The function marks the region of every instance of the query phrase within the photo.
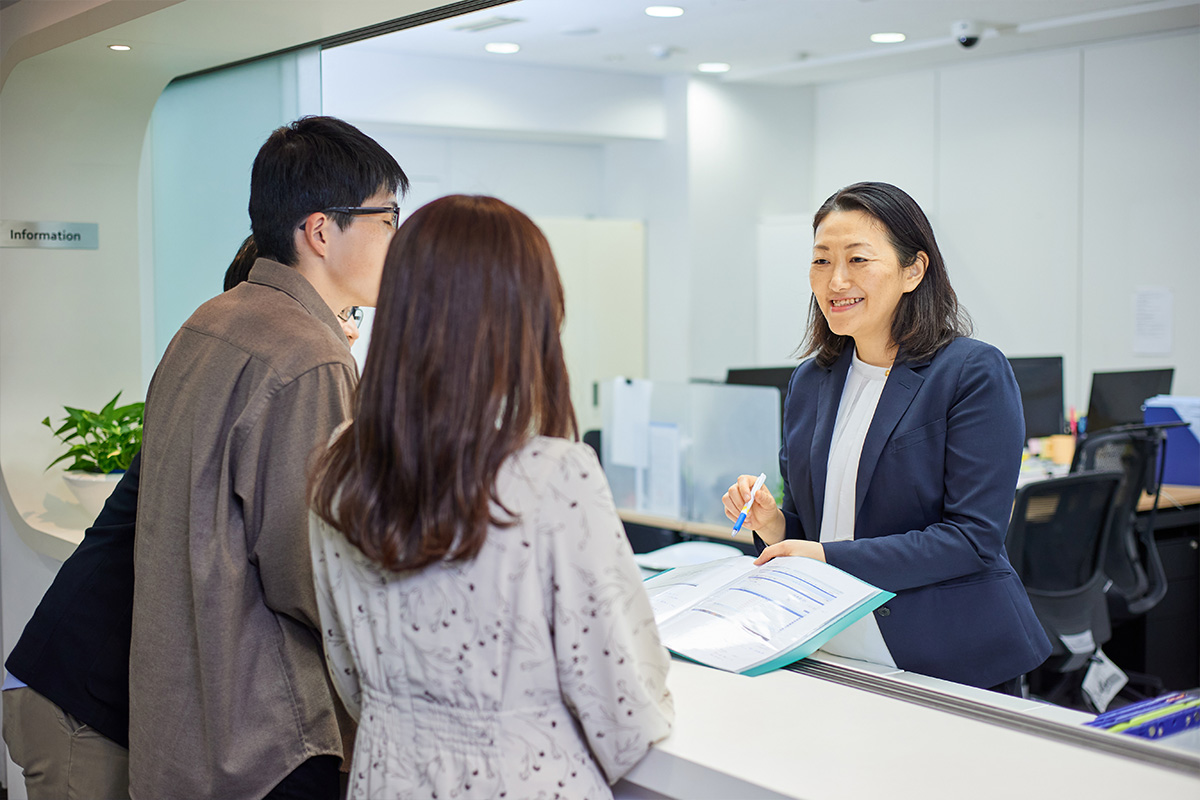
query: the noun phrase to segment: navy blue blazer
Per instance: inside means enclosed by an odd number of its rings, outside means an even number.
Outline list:
[[[897,596],[874,614],[898,668],[984,688],[1002,683],[1040,666],[1052,648],[1008,559],[1004,544],[1024,442],[1024,423],[1018,387],[1005,357],[994,347],[970,338],[957,338],[925,362],[896,358],[863,445],[857,476],[855,540],[824,543],[827,562]],[[830,444],[853,349],[849,346],[829,369],[811,359],[798,366],[791,379],[785,405],[780,467],[785,480],[784,512],[787,538],[819,540]]]
[[[133,594],[133,555],[140,466],[139,452],[74,553],[62,565],[4,665],[18,679],[106,737],[127,748],[128,744],[129,668]]]

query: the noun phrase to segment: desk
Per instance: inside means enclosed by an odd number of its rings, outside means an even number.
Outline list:
[[[630,509],[617,509],[623,522],[685,534],[703,536],[724,541],[744,541],[731,535],[731,525],[697,522],[650,514]],[[1193,515],[1200,521],[1200,486],[1163,485],[1158,504],[1159,512],[1172,510],[1184,512],[1190,520]],[[1154,505],[1154,496],[1143,493],[1136,510],[1147,513]]]
[[[731,536],[731,525],[688,521],[670,517],[655,515],[629,509],[618,509],[619,515],[623,522],[677,532],[683,534],[698,535],[720,540],[740,542],[745,540]],[[1190,511],[1200,516],[1200,486],[1163,485],[1157,509]],[[1138,505],[1138,512],[1148,512],[1154,504],[1154,496],[1144,493]]]
[[[744,531],[741,537],[736,538],[732,537],[732,524],[719,525],[712,523],[697,522],[650,514],[630,509],[618,509],[620,519],[626,523],[665,530],[683,534],[703,536],[724,541],[735,541],[741,543],[751,541],[748,531]]]
[[[1169,485],[1163,484],[1157,508],[1163,510],[1169,509],[1186,510],[1189,506],[1200,516],[1200,486]],[[1136,508],[1140,512],[1149,512],[1154,504],[1154,497],[1144,492]]]

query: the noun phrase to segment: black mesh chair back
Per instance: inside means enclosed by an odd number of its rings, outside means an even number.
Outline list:
[[[1022,580],[1034,609],[1054,646],[1052,657],[1057,655],[1056,671],[1075,671],[1086,665],[1098,647],[1109,639],[1111,633],[1104,591],[1105,582],[1104,561],[1115,497],[1123,479],[1123,472],[1110,471],[1078,474],[1026,484],[1018,490],[1006,540],[1009,559]]]
[[[1161,487],[1161,470],[1159,466],[1165,435],[1161,429],[1153,426],[1132,426],[1122,429],[1110,429],[1081,439],[1074,455],[1072,471],[1120,470],[1123,478],[1116,500],[1111,524],[1110,543],[1104,566],[1105,573],[1112,582],[1108,593],[1123,604],[1128,615],[1142,614],[1161,600],[1167,591],[1167,578],[1156,546],[1153,541],[1153,516],[1139,524],[1137,506],[1143,491],[1156,498]]]

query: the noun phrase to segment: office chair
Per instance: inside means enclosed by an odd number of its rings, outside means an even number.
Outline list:
[[[1109,549],[1105,561],[1105,573],[1112,582],[1108,591],[1113,613],[1122,619],[1143,614],[1162,600],[1167,590],[1167,578],[1154,538],[1154,517],[1161,489],[1162,459],[1165,455],[1165,432],[1157,425],[1140,425],[1108,429],[1081,438],[1075,451],[1071,471],[1119,470],[1124,477],[1115,503]],[[1154,497],[1155,502],[1143,524],[1139,524],[1137,506],[1143,492]]]
[[[596,429],[592,429],[583,433],[582,437],[582,441],[591,447],[595,453],[598,461],[602,463],[601,446],[602,448],[601,430]]]
[[[1111,529],[1110,520],[1123,474],[1115,471],[1076,474],[1029,483],[1018,490],[1006,539],[1008,558],[1024,584],[1034,610],[1054,647],[1046,663],[1029,676],[1031,690],[1047,701],[1060,704],[1087,705],[1080,691],[1085,670],[1096,653],[1111,635],[1105,589],[1104,557]]]

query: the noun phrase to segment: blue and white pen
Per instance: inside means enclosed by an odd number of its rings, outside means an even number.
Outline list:
[[[739,516],[732,530],[732,536],[736,536],[742,527],[749,511],[754,502],[754,499],[757,493],[764,485],[766,478],[765,473],[761,473],[755,481],[749,498],[742,508]]]

